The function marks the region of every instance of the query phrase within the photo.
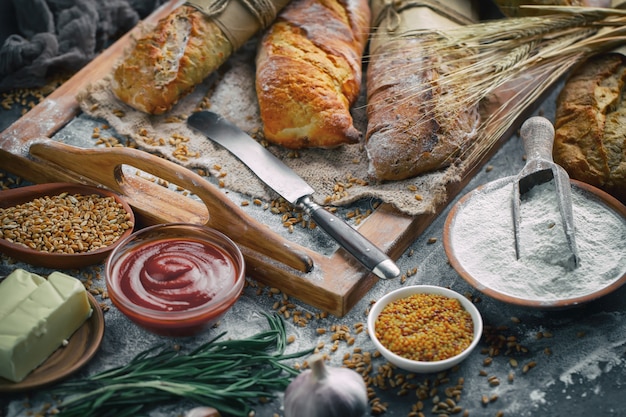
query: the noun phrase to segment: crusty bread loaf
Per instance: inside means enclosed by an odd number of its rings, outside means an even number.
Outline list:
[[[555,139],[553,153],[554,160],[566,170],[570,177],[593,185],[611,194],[626,204],[626,57],[618,53],[604,53],[591,58],[578,67],[565,83],[557,99],[555,121]]]
[[[473,138],[477,136],[480,119],[477,104],[458,112],[446,110],[447,105],[438,103],[438,98],[445,94],[454,94],[454,91],[444,91],[436,82],[439,74],[436,66],[416,72],[416,68],[428,68],[422,61],[432,59],[420,53],[420,38],[414,39],[398,39],[384,43],[384,50],[372,54],[367,71],[367,108],[368,122],[365,145],[369,161],[368,175],[377,180],[398,180],[410,178],[419,174],[447,167],[461,151],[469,146]]]
[[[265,138],[269,141],[294,149],[311,147],[330,148],[346,143],[354,143],[360,141],[361,133],[354,127],[350,109],[358,97],[362,78],[362,56],[369,33],[370,11],[367,0],[294,0],[281,13],[262,39],[256,59],[256,89]]]
[[[192,7],[183,5],[158,22],[155,28],[137,41],[134,47],[114,70],[112,82],[112,90],[119,99],[137,110],[152,114],[161,114],[168,111],[181,98],[188,93],[223,63],[233,52],[231,44],[217,25],[200,11]]]

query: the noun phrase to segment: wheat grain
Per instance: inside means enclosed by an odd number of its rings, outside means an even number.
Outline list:
[[[407,123],[425,123],[434,120],[451,120],[477,107],[482,119],[477,129],[478,135],[467,135],[471,142],[462,153],[450,155],[448,162],[453,163],[455,158],[472,169],[501,137],[508,131],[526,108],[537,100],[569,70],[587,57],[626,41],[626,14],[625,10],[558,6],[535,6],[547,15],[498,19],[444,30],[430,29],[408,30],[400,34],[375,34],[374,38],[386,46],[374,52],[378,59],[389,59],[390,71],[402,78],[409,74],[422,74],[422,78],[403,96],[381,105],[397,106],[405,102],[421,100],[421,113]],[[412,49],[416,53],[402,64],[394,60],[394,50]],[[382,103],[367,103],[378,106]]]

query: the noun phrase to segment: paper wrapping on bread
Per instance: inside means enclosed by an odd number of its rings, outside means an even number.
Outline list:
[[[260,30],[270,25],[280,10],[287,4],[289,0],[274,0],[266,5],[264,10],[252,10],[243,6],[236,0],[219,3],[215,1],[197,0],[182,5],[157,23],[155,27],[137,40],[133,47],[114,70],[111,85],[112,91],[123,102],[137,110],[151,114],[162,114],[170,110],[174,105],[220,66],[247,40]]]
[[[342,144],[359,142],[362,133],[354,126],[350,109],[359,96],[362,78],[362,56],[369,35],[370,11],[367,0],[294,0],[279,15],[262,39],[256,59],[256,89],[265,138],[270,142],[294,149],[307,148],[332,148]]]
[[[415,7],[402,8],[399,3],[392,7],[382,0],[374,0],[372,8],[376,30],[371,40],[369,65],[367,69],[367,110],[368,122],[365,139],[365,147],[369,161],[368,174],[376,180],[400,180],[410,178],[422,173],[437,170],[450,165],[454,157],[466,147],[478,133],[480,118],[477,103],[460,110],[448,110],[444,100],[454,99],[455,91],[448,91],[437,83],[442,73],[453,66],[454,56],[426,57],[421,49],[419,37],[405,37],[401,35],[415,29],[434,29],[442,31],[472,22],[471,17],[472,9],[470,1],[442,2],[433,1],[417,2]]]

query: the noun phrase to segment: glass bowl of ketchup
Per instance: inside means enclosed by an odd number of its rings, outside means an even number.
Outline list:
[[[243,289],[245,278],[245,265],[243,256],[237,245],[229,238],[220,232],[205,226],[182,223],[170,223],[147,227],[134,233],[122,241],[108,257],[105,268],[108,293],[114,305],[132,321],[151,332],[166,336],[191,336],[213,325],[238,299]]]

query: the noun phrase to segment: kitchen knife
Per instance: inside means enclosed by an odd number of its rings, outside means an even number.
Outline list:
[[[187,121],[188,125],[196,129],[229,151],[252,170],[263,182],[292,204],[303,209],[313,220],[345,249],[376,275],[381,278],[386,279],[399,276],[400,271],[397,265],[383,252],[355,229],[314,202],[311,197],[314,191],[312,187],[269,151],[246,133],[220,115],[209,111],[200,111],[192,114]]]

